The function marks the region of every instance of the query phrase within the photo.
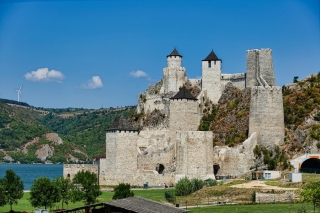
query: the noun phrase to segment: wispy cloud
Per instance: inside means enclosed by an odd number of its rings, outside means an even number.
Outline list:
[[[138,78],[143,77],[148,78],[148,74],[146,72],[139,70],[135,71],[130,72],[130,76],[135,77],[133,78]]]
[[[24,76],[25,79],[31,81],[40,81],[45,82],[52,81],[60,83],[62,83],[62,81],[65,77],[62,73],[62,72],[55,70],[50,70],[50,72],[48,68],[41,68],[35,71],[27,72]]]
[[[100,76],[92,76],[92,78],[85,83],[81,84],[81,88],[86,89],[93,89],[102,88],[103,86],[102,80],[101,80]]]

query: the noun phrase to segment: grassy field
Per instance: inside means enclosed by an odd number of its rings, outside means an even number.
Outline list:
[[[223,213],[291,213],[296,213],[304,206],[306,210],[307,213],[312,212],[313,212],[313,206],[309,204],[310,205],[304,204],[299,203],[297,204],[293,204],[291,207],[290,204],[272,204],[250,205],[236,205],[216,206],[212,206],[193,208],[187,209],[192,213],[210,213],[214,212]],[[320,213],[319,209],[315,211]]]
[[[134,195],[143,197],[157,201],[161,202],[165,200],[164,196],[164,192],[169,190],[163,189],[149,189],[147,190],[134,190]],[[34,209],[29,202],[30,193],[29,192],[25,192],[23,198],[19,200],[18,204],[17,205],[13,205],[13,210],[21,212],[22,211],[30,212],[30,213],[34,211]],[[107,201],[112,200],[112,197],[114,193],[110,192],[103,192],[101,196],[98,197],[98,203]],[[85,205],[81,202],[77,202],[75,203],[70,203],[68,206],[69,209]],[[0,207],[0,212],[8,212],[10,209],[10,205],[5,205],[7,206]],[[55,205],[55,208],[61,208],[61,203]],[[67,208],[65,204],[63,208]]]

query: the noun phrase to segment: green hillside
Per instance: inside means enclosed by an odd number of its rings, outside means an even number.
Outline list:
[[[36,154],[36,151],[42,148],[53,152],[53,156],[47,156],[46,161],[57,163],[65,162],[74,158],[83,161],[89,160],[94,156],[105,156],[105,130],[111,126],[115,118],[121,115],[128,117],[136,107],[126,107],[119,109],[112,108],[95,110],[91,109],[75,108],[56,109],[33,107],[27,104],[5,99],[0,99],[0,160],[26,163],[33,163],[42,162]],[[57,138],[61,138],[63,142],[59,143],[51,140],[49,133],[57,133]]]

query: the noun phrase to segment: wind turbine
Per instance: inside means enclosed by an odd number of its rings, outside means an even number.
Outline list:
[[[21,90],[22,86],[22,84],[18,90],[16,90],[18,93],[18,102],[20,102],[20,95],[22,95]]]

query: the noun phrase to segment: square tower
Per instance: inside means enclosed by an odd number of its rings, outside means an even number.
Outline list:
[[[209,99],[213,101],[213,103],[217,103],[220,97],[222,92],[221,83],[221,67],[222,61],[216,55],[212,50],[208,56],[203,60],[202,61],[202,89],[203,91],[207,91],[207,95]]]

